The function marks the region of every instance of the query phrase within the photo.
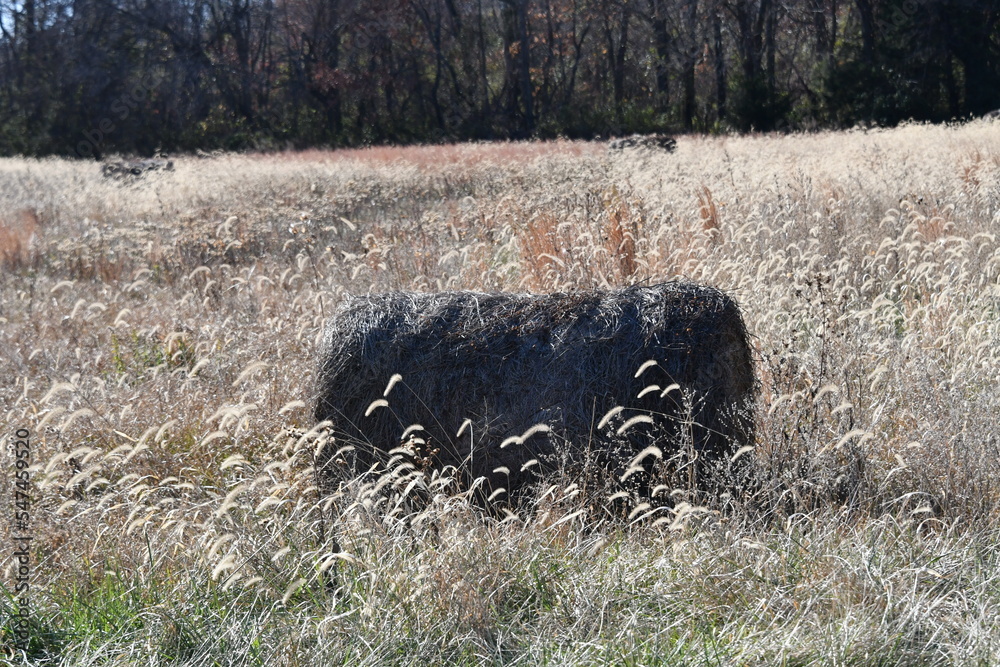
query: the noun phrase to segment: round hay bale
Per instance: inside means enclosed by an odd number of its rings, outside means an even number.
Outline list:
[[[432,293],[384,293],[348,297],[328,322],[319,374],[315,418],[332,422],[333,443],[318,455],[316,465],[322,480],[332,482],[345,467],[350,474],[364,473],[401,444],[408,444],[422,465],[438,468],[453,466],[467,482],[484,477],[483,497],[500,496],[516,503],[542,473],[565,464],[594,466],[644,496],[660,481],[654,471],[687,469],[679,477],[705,489],[710,463],[728,460],[739,448],[754,443],[752,407],[757,388],[747,331],[736,302],[719,290],[682,281],[612,290],[543,294],[454,292]]]
[[[619,152],[629,149],[644,149],[652,151],[659,150],[667,152],[673,152],[676,148],[676,141],[672,136],[661,134],[652,134],[648,135],[635,134],[618,138],[610,141],[608,145],[609,152]]]

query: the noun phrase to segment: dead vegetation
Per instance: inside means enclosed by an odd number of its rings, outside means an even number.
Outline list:
[[[530,144],[176,159],[174,171],[154,171],[123,187],[86,163],[1,159],[0,406],[4,434],[23,427],[32,432],[33,664],[146,664],[157,662],[250,664],[499,663],[775,663],[990,664],[998,660],[1000,445],[995,427],[1000,385],[1000,136],[996,123],[908,127],[887,131],[680,139],[673,154],[629,150],[615,155],[585,143]],[[346,294],[443,291],[550,293],[655,284],[681,277],[718,287],[741,303],[761,382],[753,459],[761,482],[740,506],[721,511],[680,498],[656,524],[643,511],[614,523],[593,512],[575,478],[558,469],[521,516],[484,518],[450,477],[429,469],[423,503],[410,503],[413,487],[397,475],[358,476],[321,500],[310,461],[322,441],[309,406],[324,324]],[[12,475],[0,475],[5,516],[11,516]],[[333,510],[340,520],[336,544],[320,519]],[[2,659],[17,662],[3,625]],[[13,582],[8,554],[4,584]]]

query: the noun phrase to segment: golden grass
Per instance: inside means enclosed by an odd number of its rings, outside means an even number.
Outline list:
[[[176,158],[174,171],[151,173],[132,185],[102,179],[96,163],[0,159],[0,350],[0,422],[6,435],[23,426],[33,433],[35,596],[39,660],[145,664],[145,655],[285,664],[344,662],[503,662],[698,662],[863,661],[873,655],[890,664],[993,661],[1000,650],[995,624],[1000,496],[1000,282],[1000,127],[974,123],[812,135],[682,138],[671,155],[630,150],[611,156],[601,146],[568,142]],[[321,325],[342,293],[392,289],[549,290],[657,281],[680,275],[712,284],[735,294],[755,338],[763,386],[756,460],[762,482],[742,508],[724,514],[680,505],[666,526],[605,524],[569,480],[559,480],[527,518],[484,522],[444,478],[432,484],[431,504],[411,516],[403,495],[411,476],[384,480],[395,493],[354,484],[326,510],[341,517],[338,546],[323,523],[310,467],[312,383]],[[106,643],[77,603],[87,597],[124,608]],[[8,514],[13,475],[3,474],[0,489]]]
[[[38,217],[35,211],[31,209],[23,209],[7,215],[5,220],[0,220],[0,267],[11,270],[15,270],[30,263],[34,256],[38,256],[33,251],[32,242],[38,235]]]

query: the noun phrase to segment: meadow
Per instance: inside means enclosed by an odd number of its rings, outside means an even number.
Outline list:
[[[566,141],[176,157],[173,169],[136,178],[106,179],[94,161],[0,159],[0,430],[5,440],[0,489],[3,583],[0,661],[37,665],[726,664],[994,664],[1000,657],[1000,123],[976,123],[792,135],[679,137],[675,153],[630,150],[609,154],[605,144]],[[386,290],[549,291],[655,282],[680,277],[719,287],[738,299],[753,339],[760,383],[754,489],[726,503],[679,504],[659,519],[610,520],[571,479],[551,478],[527,513],[486,517],[446,480],[436,479],[431,501],[410,513],[400,485],[348,485],[333,499],[319,494],[312,468],[314,379],[323,324],[344,294]],[[15,542],[15,432],[30,431],[31,485],[30,643],[18,647]]]

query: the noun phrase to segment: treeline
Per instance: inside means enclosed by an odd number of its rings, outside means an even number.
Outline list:
[[[587,137],[658,131],[764,130],[851,126],[860,123],[893,124],[909,118],[935,121],[979,115],[1000,106],[1000,4],[993,0],[445,0],[0,0],[0,153],[99,156],[106,153],[360,145],[372,143],[564,136]]]

